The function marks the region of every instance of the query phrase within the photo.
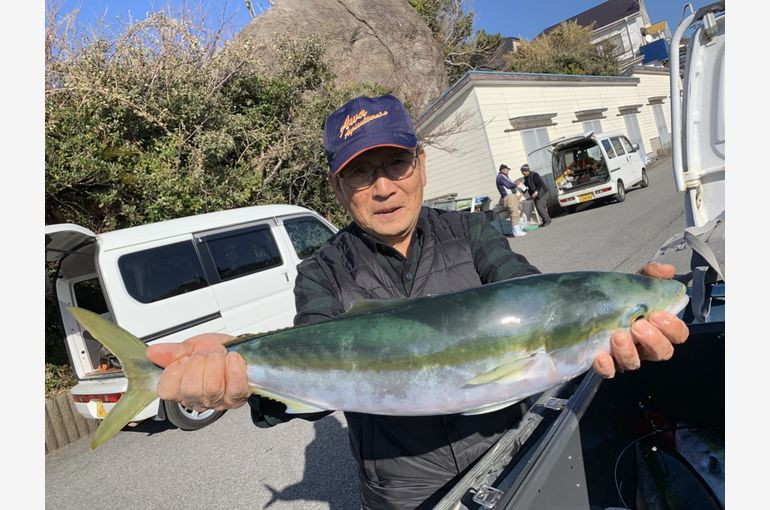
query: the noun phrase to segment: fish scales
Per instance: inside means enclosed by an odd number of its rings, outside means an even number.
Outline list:
[[[459,292],[407,300],[357,304],[347,313],[334,319],[256,335],[243,335],[227,343],[227,349],[241,354],[245,360],[253,392],[285,403],[289,413],[334,410],[405,416],[487,412],[515,402],[585,372],[599,352],[608,352],[610,335],[618,328],[629,328],[633,321],[655,310],[680,311],[688,302],[685,286],[678,282],[625,273],[599,272],[578,272],[535,275],[503,281]],[[131,374],[139,346],[129,356],[128,364],[121,356],[122,343],[109,341],[118,327],[79,309],[72,314],[124,364],[131,388]],[[112,421],[129,421],[138,410],[121,409],[120,401],[106,417],[105,422],[119,409]],[[93,441],[98,444],[110,438],[96,433]],[[144,363],[139,372],[151,373]],[[149,375],[143,386],[153,385]]]

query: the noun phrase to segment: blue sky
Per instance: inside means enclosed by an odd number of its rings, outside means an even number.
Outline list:
[[[603,0],[472,0],[468,3],[473,7],[475,14],[475,28],[485,30],[490,33],[499,33],[504,36],[512,36],[531,39],[548,27],[601,3]],[[136,19],[143,19],[148,11],[158,10],[168,5],[183,5],[184,0],[62,0],[62,11],[66,13],[80,6],[80,19],[85,24],[94,24],[103,13],[107,22],[112,24],[119,20],[127,21],[130,16]],[[647,11],[653,23],[665,19],[672,34],[681,18],[685,2],[676,0],[646,0]],[[224,11],[232,21],[232,29],[237,32],[251,20],[243,0],[213,1],[205,1],[199,2],[207,12],[220,14]],[[269,5],[268,0],[252,0],[255,10],[266,9]],[[694,0],[689,3],[696,9],[711,2],[707,0]],[[187,5],[196,5],[199,3],[188,1]]]

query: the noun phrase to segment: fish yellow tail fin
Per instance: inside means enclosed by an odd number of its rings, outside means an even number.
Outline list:
[[[157,397],[156,388],[161,369],[146,358],[147,345],[130,333],[113,323],[90,311],[75,307],[71,307],[67,309],[83,327],[117,357],[128,380],[127,391],[108,413],[94,434],[91,444],[92,450],[111,438]]]

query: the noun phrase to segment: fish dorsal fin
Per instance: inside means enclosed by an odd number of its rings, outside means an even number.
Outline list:
[[[484,414],[496,411],[507,407],[513,404],[519,400],[515,400],[513,401],[508,401],[496,404],[492,404],[463,412],[462,415],[466,416],[470,416]]]
[[[263,397],[283,403],[286,407],[286,413],[290,414],[315,413],[316,412],[328,411],[328,409],[323,409],[298,401],[294,399],[259,388],[251,388],[252,393],[256,394]]]
[[[346,315],[358,315],[373,312],[388,310],[402,305],[408,301],[407,297],[397,299],[367,299],[355,301],[351,307],[346,313]]]
[[[536,352],[535,354],[500,365],[491,370],[476,377],[467,382],[465,386],[476,386],[491,383],[507,383],[524,377],[527,369],[537,362],[540,354]]]

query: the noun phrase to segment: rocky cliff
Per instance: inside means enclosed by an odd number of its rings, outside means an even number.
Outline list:
[[[370,82],[380,84],[411,105],[412,112],[415,116],[440,95],[449,85],[443,62],[443,51],[417,12],[404,0],[275,0],[272,7],[252,20],[237,37],[246,37],[269,70],[274,65],[274,42],[281,36],[305,36],[316,33],[326,45],[326,58],[332,66],[341,85],[347,82]]]

